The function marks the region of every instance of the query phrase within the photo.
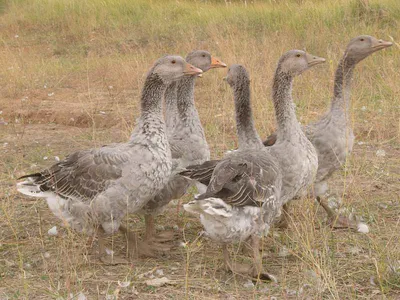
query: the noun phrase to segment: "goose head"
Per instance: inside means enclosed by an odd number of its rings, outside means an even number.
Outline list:
[[[186,62],[182,57],[178,56],[166,56],[159,59],[155,64],[152,70],[152,73],[157,75],[165,84],[170,84],[170,83],[178,80],[184,76],[197,76],[203,73],[202,69],[197,68],[189,63]]]
[[[352,58],[356,63],[362,60],[371,54],[382,49],[392,46],[392,42],[385,41],[368,35],[361,35],[352,39],[349,43],[346,49],[346,53],[345,54],[347,58]]]
[[[211,55],[208,51],[202,50],[195,50],[187,55],[186,60],[189,63],[205,72],[213,68],[223,68],[227,66],[227,65],[220,60],[212,56]]]
[[[296,76],[299,75],[310,68],[314,66],[325,62],[325,58],[318,57],[300,50],[290,50],[283,55],[278,62],[278,66],[281,72],[286,73],[292,76]]]
[[[247,71],[242,65],[234,64],[229,67],[227,75],[224,79],[229,85],[233,88],[240,86],[244,84],[249,84],[250,80],[249,75]]]

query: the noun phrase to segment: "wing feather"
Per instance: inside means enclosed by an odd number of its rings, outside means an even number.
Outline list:
[[[68,156],[63,160],[55,164],[42,172],[23,176],[24,178],[29,177],[33,179],[35,184],[39,187],[41,191],[51,191],[62,197],[77,197],[81,199],[92,199],[98,194],[104,191],[110,183],[116,180],[122,176],[122,166],[128,159],[127,155],[122,151],[118,151],[114,144],[110,146],[105,146],[99,149],[93,149],[76,152]]]

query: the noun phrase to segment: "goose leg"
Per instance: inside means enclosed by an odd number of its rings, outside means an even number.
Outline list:
[[[113,255],[114,254],[108,255],[106,252],[106,243],[105,238],[106,234],[103,228],[100,226],[97,231],[98,242],[99,248],[99,260],[105,264],[110,265],[125,264],[128,262],[124,259]]]
[[[131,260],[136,259],[140,257],[155,257],[159,256],[155,253],[155,251],[154,247],[151,247],[147,242],[138,240],[136,233],[127,229],[125,226],[120,226],[119,229],[125,236],[127,239],[127,251],[128,255]]]
[[[260,238],[257,236],[252,236],[251,239],[251,243],[253,255],[253,266],[252,271],[250,275],[254,278],[258,280],[262,280],[265,281],[267,280],[277,282],[277,280],[275,276],[265,272],[263,272],[262,262],[262,258],[259,250],[260,248]]]
[[[102,227],[100,226],[97,230],[98,243],[99,249],[98,248],[99,253],[98,253],[100,261],[101,259],[102,261],[103,256],[107,255],[106,254],[106,250],[105,241],[104,237],[105,233]]]
[[[290,206],[289,202],[285,204],[284,204],[282,208],[282,214],[279,220],[276,224],[275,226],[278,228],[283,229],[287,229],[289,225],[290,217]]]
[[[369,231],[368,227],[366,224],[359,222],[354,221],[349,219],[349,218],[336,213],[333,209],[331,209],[326,201],[326,200],[319,196],[316,197],[316,198],[318,202],[323,208],[326,212],[328,216],[327,217],[327,221],[329,225],[330,226],[335,229],[339,229],[348,228],[354,231],[364,233],[368,233]]]
[[[156,251],[167,251],[171,249],[171,245],[170,245],[163,243],[169,241],[173,240],[174,234],[174,232],[164,232],[158,235],[156,233],[155,227],[154,216],[152,215],[145,215],[145,223],[146,227],[145,231],[144,242],[148,244],[148,246],[152,248]]]
[[[225,269],[228,271],[230,271],[235,274],[249,274],[252,268],[252,266],[238,263],[234,262],[232,262],[230,256],[229,251],[227,247],[227,244],[223,244],[222,246],[224,258]]]
[[[131,231],[126,227],[121,225],[119,229],[125,236],[127,240],[127,252],[130,259],[135,259],[142,255],[151,256],[151,250],[147,249],[145,244],[141,242],[137,239],[137,235],[135,232]]]

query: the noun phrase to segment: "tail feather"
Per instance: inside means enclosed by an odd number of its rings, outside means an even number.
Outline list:
[[[216,198],[209,198],[202,200],[195,200],[188,203],[184,205],[184,209],[190,213],[195,214],[200,214],[200,215],[204,214],[216,217],[223,217],[227,218],[232,216],[232,207],[224,202],[222,199]]]
[[[40,177],[43,175],[40,173],[32,173],[34,174],[30,174],[19,177],[17,180],[22,180],[20,179],[29,178]]]
[[[40,189],[40,185],[38,185],[33,177],[29,176],[26,176],[27,180],[17,183],[17,190],[21,193],[28,196],[35,197],[46,197],[45,192],[44,192]]]

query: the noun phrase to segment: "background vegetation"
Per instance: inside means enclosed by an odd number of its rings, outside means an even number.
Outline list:
[[[185,297],[189,299],[273,299],[398,299],[400,286],[399,216],[400,210],[400,123],[399,46],[400,4],[398,0],[298,0],[264,1],[62,0],[11,0],[0,2],[0,175],[0,299],[78,299],[84,295],[89,299],[175,299]],[[270,100],[270,87],[275,65],[281,54],[287,50],[297,48],[327,58],[327,63],[304,74],[295,81],[294,92],[299,120],[305,124],[323,114],[330,100],[335,68],[349,40],[360,34],[369,34],[396,43],[393,47],[375,54],[360,64],[355,72],[352,100],[352,120],[357,139],[353,155],[344,171],[332,180],[331,203],[342,202],[342,212],[363,217],[372,231],[366,236],[344,231],[333,231],[325,227],[317,206],[310,200],[297,203],[290,231],[273,231],[265,243],[265,266],[279,278],[279,282],[253,286],[245,279],[232,276],[221,270],[222,256],[218,246],[196,235],[202,230],[197,220],[183,213],[174,202],[158,224],[168,227],[167,223],[184,233],[183,244],[159,259],[143,259],[123,266],[106,266],[99,263],[92,254],[92,240],[58,227],[59,236],[49,236],[46,231],[59,223],[43,201],[33,201],[16,193],[15,180],[18,176],[44,168],[74,150],[126,140],[138,115],[138,99],[145,74],[155,59],[167,53],[185,55],[193,49],[206,49],[228,64],[237,63],[245,65],[250,72],[256,124],[260,134],[264,137],[274,129],[273,109]],[[232,92],[222,80],[226,71],[212,70],[196,83],[196,102],[214,158],[236,145]],[[157,287],[145,285],[145,280],[160,273],[161,269],[172,285]],[[115,252],[124,255],[124,240],[116,235],[112,240]],[[128,220],[140,232],[144,223],[136,215]],[[130,282],[129,287],[123,288],[119,282]]]

